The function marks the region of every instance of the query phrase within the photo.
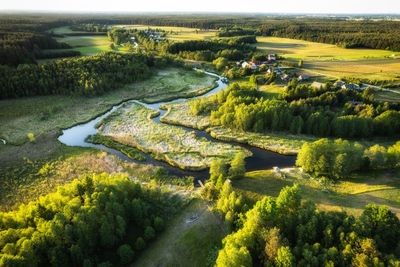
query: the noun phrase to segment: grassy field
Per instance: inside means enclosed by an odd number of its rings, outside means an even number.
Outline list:
[[[138,148],[147,153],[152,153],[153,157],[167,162],[172,165],[183,169],[200,170],[207,168],[215,158],[221,158],[230,159],[243,148],[227,144],[209,142],[204,138],[197,138],[195,133],[176,127],[157,123],[151,120],[152,117],[157,116],[159,112],[136,103],[127,103],[104,119],[100,124],[99,133],[102,135],[111,137],[120,143]],[[245,151],[249,157],[251,152]]]
[[[208,30],[192,28],[181,27],[163,26],[158,26],[138,25],[117,25],[114,27],[120,27],[124,28],[131,29],[145,30],[149,28],[154,29],[160,29],[168,32],[167,39],[184,41],[185,40],[204,40],[211,39],[215,36],[216,30]]]
[[[228,232],[225,225],[222,220],[209,209],[206,202],[202,200],[196,199],[174,219],[158,239],[145,250],[133,264],[133,266],[138,266],[142,267],[149,266],[192,266],[197,267],[210,266],[214,265],[213,259],[215,260],[213,256],[221,246],[221,241]]]
[[[348,49],[340,48],[334,45],[291,39],[275,37],[257,37],[258,42],[256,46],[259,50],[268,53],[276,53],[290,61],[297,62],[301,59],[304,61],[304,68],[317,72],[337,77],[350,76],[372,79],[398,79],[400,71],[400,53],[385,50],[365,49]]]
[[[182,97],[188,94],[203,92],[203,88],[208,88],[213,85],[214,77],[200,75],[194,71],[175,68],[169,68],[160,70],[155,69],[156,74],[147,80],[129,85],[124,88],[120,89],[95,97],[61,96],[44,96],[15,99],[0,100],[0,138],[4,138],[8,143],[15,144],[20,144],[28,140],[27,133],[33,133],[36,137],[50,131],[67,128],[79,123],[87,121],[107,111],[114,105],[122,101],[130,99],[165,100],[175,97]],[[6,148],[0,141],[0,152]]]
[[[339,211],[343,210],[351,214],[358,216],[367,204],[386,205],[400,217],[400,181],[398,178],[400,174],[399,170],[391,172],[374,172],[355,175],[349,179],[331,183],[324,184],[319,182],[311,177],[296,170],[285,172],[287,177],[283,178],[279,175],[269,170],[247,172],[245,177],[239,180],[233,182],[234,187],[238,189],[249,197],[255,199],[260,199],[265,195],[276,197],[284,186],[290,186],[296,183],[300,185],[304,200],[310,200],[316,203],[319,209],[328,211],[332,210]]]
[[[375,95],[375,99],[381,101],[385,102],[400,103],[400,90],[392,89],[388,90],[376,90],[374,94]]]

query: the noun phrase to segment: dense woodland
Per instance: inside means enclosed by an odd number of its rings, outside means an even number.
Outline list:
[[[16,68],[4,66],[0,67],[0,98],[10,98],[28,96],[59,94],[70,95],[74,94],[79,95],[94,95],[115,89],[118,89],[125,84],[134,82],[148,77],[152,74],[149,68],[155,65],[162,66],[166,64],[172,64],[175,62],[168,57],[156,58],[142,54],[129,54],[103,53],[92,56],[76,58],[59,59],[59,60],[41,65],[26,64],[20,65]]]
[[[126,264],[130,263],[140,251],[146,247],[164,227],[165,223],[183,205],[180,197],[161,192],[159,189],[141,186],[125,176],[110,176],[103,174],[91,177],[87,176],[81,181],[76,180],[71,184],[58,188],[57,192],[45,196],[34,202],[21,206],[18,210],[0,214],[0,266],[108,266]]]
[[[362,93],[348,89],[338,89],[330,85],[317,89],[308,85],[299,84],[293,79],[278,99],[264,98],[264,94],[255,88],[234,84],[230,85],[225,91],[221,91],[208,101],[201,99],[192,102],[191,111],[195,114],[211,114],[211,120],[215,123],[230,128],[246,131],[262,132],[267,130],[278,131],[285,131],[295,134],[301,133],[324,137],[333,136],[337,137],[354,138],[377,136],[385,136],[398,137],[400,130],[400,114],[398,105],[383,104],[373,100],[370,90],[366,90]],[[352,105],[350,101],[358,101],[363,103],[356,106]]]
[[[216,266],[282,266],[286,267],[297,266],[398,266],[400,262],[398,257],[400,253],[400,219],[386,207],[378,207],[374,205],[366,206],[361,216],[356,218],[343,212],[322,212],[317,210],[314,203],[302,200],[300,186],[284,187],[277,198],[266,197],[255,203],[231,187],[234,180],[243,177],[244,160],[239,156],[228,164],[222,160],[214,161],[210,168],[210,179],[200,195],[205,199],[215,202],[214,209],[223,216],[232,233],[224,238],[216,260]],[[333,146],[335,151],[348,152],[354,148],[357,152],[357,144],[353,145],[346,141],[338,140],[333,143],[324,139],[314,144],[325,145],[323,153],[329,153]]]
[[[252,209],[246,212],[245,205],[233,205],[240,202],[241,197],[234,192],[229,182],[225,182],[220,192],[218,203],[230,203],[232,204],[219,206],[228,208],[219,210],[223,213],[235,211],[245,213],[239,216],[238,230],[224,238],[223,247],[219,252],[216,262],[216,266],[363,266],[398,266],[400,262],[395,256],[399,252],[400,228],[400,221],[388,208],[368,205],[359,219],[348,215],[344,212],[318,212],[314,203],[301,201],[301,194],[298,186],[284,188],[276,199],[269,197],[265,197],[256,203]]]

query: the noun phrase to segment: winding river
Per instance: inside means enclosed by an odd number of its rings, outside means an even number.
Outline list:
[[[58,140],[62,143],[69,146],[92,147],[100,149],[111,153],[128,162],[138,162],[131,159],[119,151],[101,145],[89,143],[85,141],[86,137],[90,135],[96,134],[97,130],[95,126],[101,120],[109,115],[125,103],[128,102],[135,102],[150,108],[157,109],[161,114],[152,120],[157,123],[163,123],[159,120],[166,112],[166,110],[159,109],[161,105],[187,100],[189,98],[180,98],[172,101],[147,104],[137,100],[129,100],[115,106],[107,112],[86,123],[81,124],[70,128],[63,131]],[[296,158],[295,156],[287,156],[266,150],[239,143],[233,143],[236,145],[241,146],[249,150],[253,153],[253,156],[246,159],[246,169],[249,171],[269,169],[275,166],[279,166],[280,168],[294,166]],[[171,175],[182,176],[192,176],[196,178],[196,180],[203,180],[209,178],[208,170],[201,171],[197,172],[184,170],[172,166],[167,163],[153,159],[149,155],[142,153],[146,158],[146,161],[141,163],[148,163],[166,168]],[[203,96],[214,94],[227,87],[227,84],[223,82],[223,77],[213,73],[205,72],[207,74],[219,78],[217,81],[218,86],[205,94]],[[194,131],[198,137],[204,137],[208,140],[215,142],[222,142],[211,137],[207,132],[181,126],[175,126],[190,131]]]

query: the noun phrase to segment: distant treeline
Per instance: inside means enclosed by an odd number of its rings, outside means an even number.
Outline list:
[[[77,58],[62,59],[49,63],[41,65],[26,64],[20,65],[16,68],[4,66],[0,67],[0,99],[29,96],[59,94],[95,95],[121,87],[122,85],[146,78],[150,76],[150,67],[157,63],[158,66],[165,64],[171,64],[172,60],[166,57],[158,58],[141,54],[129,54],[104,53],[93,56]]]

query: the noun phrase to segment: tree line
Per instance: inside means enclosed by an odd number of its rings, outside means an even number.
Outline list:
[[[307,134],[324,137],[332,136],[348,138],[355,138],[377,136],[385,136],[398,137],[400,130],[400,113],[397,105],[382,104],[373,100],[370,89],[362,93],[347,89],[329,89],[329,86],[322,89],[315,89],[310,86],[300,84],[293,86],[289,85],[279,99],[269,99],[261,92],[252,87],[240,85],[236,83],[229,86],[226,90],[222,90],[213,97],[206,99],[207,103],[198,101],[191,101],[191,110],[193,114],[209,113],[212,121],[219,125],[243,131],[263,132],[268,131],[286,131],[295,134]],[[365,101],[365,103],[353,106],[350,101]]]
[[[102,266],[125,265],[131,262],[163,229],[166,221],[182,207],[181,197],[162,192],[156,188],[142,186],[138,183],[133,183],[129,177],[122,175],[110,176],[106,174],[100,175],[86,176],[80,181],[76,180],[70,184],[58,188],[57,192],[46,195],[37,200],[26,205],[21,205],[18,210],[0,213],[0,266]]]
[[[257,202],[251,209],[240,216],[242,219],[241,226],[222,240],[223,248],[219,251],[215,266],[283,266],[287,267],[296,266],[397,266],[400,262],[397,257],[400,247],[400,220],[386,207],[378,207],[374,205],[367,205],[360,217],[356,218],[343,212],[328,212],[318,211],[314,203],[302,201],[300,189],[297,185],[283,188],[276,199],[268,196]],[[227,200],[236,194],[227,180],[221,191],[221,197]],[[243,203],[239,194],[236,204]],[[235,208],[240,211],[240,206]]]
[[[346,140],[339,139],[335,140],[321,139],[312,143],[305,143],[298,153],[296,165],[302,167],[304,171],[320,176],[325,176],[338,179],[343,178],[348,178],[351,173],[357,171],[367,171],[373,169],[392,168],[398,165],[400,161],[400,141],[388,148],[378,145],[367,148],[356,142],[353,143]]]
[[[16,68],[4,66],[0,68],[0,99],[29,96],[59,94],[70,95],[95,95],[119,88],[125,84],[130,83],[147,78],[151,75],[150,67],[156,65],[161,66],[169,64],[175,64],[173,59],[166,57],[157,58],[142,54],[132,54],[103,53],[92,56],[86,57],[60,59],[56,61],[40,65],[20,65]]]

